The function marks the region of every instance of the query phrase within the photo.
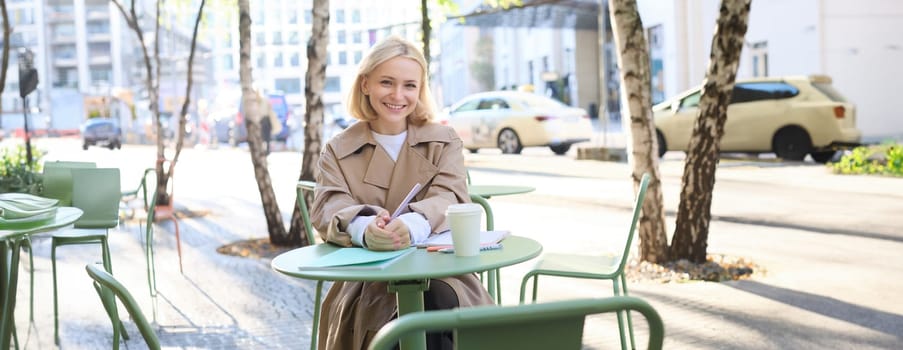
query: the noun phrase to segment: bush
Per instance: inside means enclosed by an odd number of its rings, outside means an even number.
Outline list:
[[[893,176],[903,176],[903,145],[891,142],[887,142],[879,145],[862,146],[854,149],[849,153],[844,155],[838,162],[828,164],[834,173],[843,174],[871,174]]]
[[[0,149],[0,193],[15,192],[39,195],[43,189],[41,172],[42,168],[40,160],[44,156],[42,152],[32,145],[32,160],[31,164],[26,164],[27,160],[26,149],[24,145],[17,145]]]

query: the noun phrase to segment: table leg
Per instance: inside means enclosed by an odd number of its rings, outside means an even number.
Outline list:
[[[19,249],[21,249],[21,240],[17,239],[7,240],[3,242],[2,257],[2,279],[2,290],[5,291],[2,302],[2,315],[0,321],[0,348],[5,349],[9,349],[14,323],[14,312],[17,287],[17,274],[19,255]]]
[[[388,292],[396,294],[399,317],[414,312],[424,312],[423,292],[429,289],[429,279],[422,280],[400,281],[393,281],[388,283]],[[400,350],[425,350],[426,346],[425,333],[420,333],[400,339]]]
[[[497,294],[500,292],[497,289],[497,269],[494,269],[486,271],[488,280],[488,291],[492,299],[495,301],[500,299]]]

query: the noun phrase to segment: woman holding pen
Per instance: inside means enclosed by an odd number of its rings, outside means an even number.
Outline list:
[[[344,246],[359,246],[374,250],[399,250],[421,242],[431,235],[449,229],[444,212],[450,204],[469,202],[461,140],[452,128],[432,122],[435,113],[423,55],[413,44],[399,37],[391,36],[376,44],[362,61],[347,103],[350,114],[360,120],[332,138],[324,148],[318,166],[317,187],[311,215],[315,227],[325,241]],[[319,334],[319,349],[365,349],[373,335],[396,315],[396,301],[384,282],[335,282],[324,299]],[[430,280],[429,289],[424,295],[425,310],[446,309],[492,303],[491,298],[474,274]],[[452,349],[451,333],[427,334],[427,346],[431,349]],[[411,192],[410,202],[405,201]]]

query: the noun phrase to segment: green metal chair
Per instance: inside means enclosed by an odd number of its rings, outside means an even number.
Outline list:
[[[68,170],[71,174],[72,206],[79,208],[84,212],[81,218],[74,223],[74,229],[55,232],[51,239],[51,256],[53,275],[54,313],[54,335],[55,343],[59,345],[58,298],[58,290],[56,262],[56,251],[57,247],[68,245],[101,244],[103,264],[107,271],[112,272],[112,268],[108,240],[108,229],[118,227],[118,206],[120,195],[120,176],[119,169],[113,168],[74,168]]]
[[[143,198],[145,211],[148,210],[147,183],[148,176],[154,173],[154,168],[146,168],[138,186],[133,189],[121,191],[120,199],[122,208],[127,218],[132,218],[136,210],[131,207],[130,202],[139,198]]]
[[[547,349],[565,350],[582,348],[584,322],[587,315],[634,310],[644,315],[649,325],[650,333],[648,349],[662,349],[664,335],[664,327],[661,317],[652,306],[639,298],[621,296],[601,299],[584,299],[501,307],[495,306],[484,306],[407,314],[392,321],[379,330],[370,344],[368,350],[383,350],[392,349],[402,337],[433,331],[454,330],[455,349],[479,350],[484,349],[516,349],[520,350]]]
[[[87,264],[86,269],[87,273],[94,281],[94,286],[109,317],[113,326],[113,349],[119,349],[119,343],[118,334],[120,330],[124,333],[124,329],[118,315],[116,304],[116,297],[121,302],[128,312],[145,340],[149,349],[157,350],[162,348],[160,342],[155,332],[141,310],[129,291],[117,280],[111,274],[104,270],[93,264]]]
[[[317,182],[301,180],[298,181],[296,191],[298,205],[301,212],[302,221],[308,236],[308,243],[312,245],[316,243],[316,235],[311,222],[309,210],[305,198],[305,192],[314,193]],[[321,304],[322,290],[324,281],[318,279],[315,292],[314,309],[311,342],[310,348],[313,350],[317,348],[317,342],[319,330],[319,320]]]
[[[478,204],[483,208],[486,219],[486,230],[490,231],[494,230],[494,218],[492,209],[487,199],[478,195],[471,194],[470,198],[473,203]],[[491,295],[495,296],[497,305],[502,305],[500,275],[500,269],[496,269],[488,273],[495,273],[495,284],[490,284],[490,279],[483,279],[483,274],[481,271],[481,280],[486,280],[487,286]]]
[[[155,209],[156,205],[156,191],[155,189],[151,191],[151,201],[148,206],[147,215],[145,226],[145,252],[147,272],[148,284],[150,295],[152,299],[156,298],[157,291],[156,286],[155,270],[154,247],[153,243],[154,237]]]
[[[614,296],[628,295],[626,279],[624,272],[635,231],[650,179],[649,174],[643,174],[634,207],[632,219],[623,248],[614,254],[588,256],[571,254],[546,254],[539,258],[533,268],[523,278],[520,293],[520,303],[524,303],[527,282],[533,277],[533,302],[537,301],[538,275],[591,279],[612,280]],[[622,313],[618,312],[617,316],[622,350],[626,349],[625,334]],[[629,311],[627,314],[627,329],[629,333],[631,349],[635,348],[632,321]]]

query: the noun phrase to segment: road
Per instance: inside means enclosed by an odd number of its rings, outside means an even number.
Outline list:
[[[667,326],[666,347],[699,349],[856,348],[893,349],[903,342],[903,304],[893,302],[903,290],[903,255],[903,225],[898,218],[903,211],[903,179],[863,176],[838,176],[813,163],[783,163],[772,160],[731,159],[722,161],[718,169],[708,246],[709,253],[746,257],[766,269],[751,280],[722,283],[661,284],[648,281],[632,281],[630,292],[650,301],[664,317]],[[474,183],[491,184],[521,183],[537,187],[533,193],[491,198],[497,227],[539,240],[547,252],[598,253],[618,244],[626,232],[633,195],[628,163],[577,161],[571,155],[560,157],[545,149],[528,149],[521,155],[505,155],[487,150],[465,156]],[[216,230],[229,230],[229,237],[265,237],[265,227],[248,151],[224,147],[217,149],[185,149],[176,171],[176,205],[204,212],[218,224]],[[93,160],[100,166],[120,167],[124,188],[137,185],[142,171],[156,159],[154,147],[126,145],[119,152],[95,147],[83,152],[77,139],[35,139],[35,144],[48,151],[46,159]],[[294,185],[300,170],[300,152],[273,152],[269,157],[269,170],[283,215],[287,220],[294,201]],[[547,279],[539,299],[547,300],[610,295],[610,285],[576,280]],[[673,229],[683,163],[679,155],[668,154],[661,164],[667,227]],[[530,265],[526,263],[502,270],[504,304],[516,304],[520,278]],[[589,344],[616,344],[615,332],[588,332]],[[200,263],[198,248],[207,247],[183,234],[183,248],[188,247],[188,259]],[[189,298],[184,293],[162,290],[176,307],[189,309],[176,298]],[[268,295],[266,304],[294,303]],[[186,226],[205,234],[206,228],[189,222]]]

